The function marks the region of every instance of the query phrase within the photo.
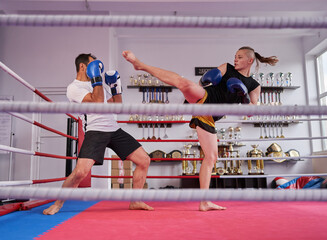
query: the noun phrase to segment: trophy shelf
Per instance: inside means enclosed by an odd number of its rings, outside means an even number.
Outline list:
[[[172,125],[173,124],[182,124],[189,123],[189,121],[181,120],[175,120],[168,121],[169,120],[165,121],[116,121],[119,123],[136,124],[138,124],[138,128],[140,128],[147,127],[149,123],[150,127],[153,127],[153,123],[155,128],[158,128],[159,123],[161,128],[166,127],[170,128]]]
[[[242,147],[247,145],[242,143],[237,143],[227,144],[221,143],[223,144],[219,144],[218,147],[219,148],[220,147],[224,148],[222,147],[230,147],[232,145],[234,147]],[[219,138],[218,141],[219,143]]]
[[[199,140],[197,139],[137,139],[137,141],[142,142],[199,142]],[[199,145],[195,145],[193,146],[197,146]],[[218,139],[217,142],[219,141]]]
[[[251,121],[252,122],[242,122],[242,124],[250,124],[254,126],[255,127],[263,127],[264,129],[265,125],[267,126],[276,125],[276,124],[278,125],[274,127],[281,127],[281,123],[282,125],[282,127],[287,127],[292,124],[296,124],[303,123],[302,121],[292,120],[283,120],[279,121],[275,121],[267,122],[268,121],[263,122],[259,121],[255,122]]]
[[[160,85],[162,86],[158,85],[128,85],[127,88],[132,89],[139,89],[139,92],[143,92],[147,90],[145,89],[152,89],[159,90],[160,88],[160,91],[167,92],[172,92],[172,89],[177,89],[176,87],[172,86]]]
[[[274,91],[283,91],[284,89],[287,90],[285,89],[290,89],[292,90],[300,88],[300,86],[261,86],[261,92]]]
[[[264,161],[266,165],[267,164],[289,164],[287,163],[292,164],[294,164],[300,161],[306,161],[303,159],[288,159],[286,160],[281,162],[277,162],[273,160],[266,160]]]

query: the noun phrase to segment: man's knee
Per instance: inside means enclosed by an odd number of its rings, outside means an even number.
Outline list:
[[[86,168],[88,169],[84,168],[77,168],[76,170],[75,168],[74,174],[75,176],[73,177],[77,180],[83,180],[88,174],[90,170],[91,169]]]
[[[135,159],[134,163],[135,163],[137,167],[139,167],[143,169],[147,169],[149,167],[151,160],[149,156],[149,155],[144,152],[144,154],[142,154],[138,155],[137,159]]]
[[[151,160],[149,156],[141,146],[137,149],[127,157],[127,160],[131,160],[136,166],[137,167],[139,167],[147,169],[149,167]]]
[[[151,160],[149,156],[147,155],[149,154],[144,154],[144,156],[143,156],[141,161],[139,161],[139,166],[143,168],[147,168],[146,169],[149,167]]]

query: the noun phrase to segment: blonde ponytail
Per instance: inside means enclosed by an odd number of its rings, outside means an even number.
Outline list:
[[[251,57],[256,59],[256,70],[258,70],[259,66],[259,62],[268,64],[272,66],[277,65],[275,64],[279,61],[277,57],[276,56],[264,57],[259,54],[260,53],[255,52],[253,48],[246,46],[242,47],[238,50],[248,50],[251,56]]]

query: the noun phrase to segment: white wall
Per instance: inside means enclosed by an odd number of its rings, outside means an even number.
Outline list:
[[[150,29],[140,28],[130,29],[126,28],[113,30],[114,35],[109,36],[109,29],[103,28],[42,28],[0,27],[0,60],[37,88],[42,87],[66,87],[75,77],[74,59],[81,52],[91,52],[104,62],[105,66],[117,67],[122,78],[124,90],[123,97],[126,103],[142,102],[142,94],[135,89],[127,89],[130,75],[135,75],[136,71],[120,55],[123,50],[129,49],[135,52],[137,56],[147,63],[174,71],[194,81],[198,81],[198,77],[194,77],[194,66],[216,66],[226,62],[233,63],[234,54],[238,48],[244,45],[252,46],[256,51],[265,56],[277,55],[281,62],[276,67],[264,66],[258,71],[266,73],[271,72],[292,72],[294,77],[293,84],[301,87],[296,90],[286,90],[282,95],[282,103],[289,105],[306,105],[304,62],[302,41],[300,36],[265,32],[258,30],[250,31],[239,31],[231,30],[220,32],[216,30],[174,29]],[[33,94],[6,73],[0,70],[0,95],[13,95],[16,101],[33,101]],[[278,163],[266,163],[266,173],[308,173],[312,171],[311,161],[307,160],[302,162],[277,164]],[[14,119],[15,147],[26,149],[31,149],[31,125]],[[30,157],[19,154],[14,154],[14,180],[29,179]],[[179,175],[181,171],[181,163],[161,163],[151,163],[149,175]],[[309,141],[285,141],[279,143],[285,152],[292,148],[299,150],[302,155],[309,155],[311,151]],[[283,131],[286,137],[305,137],[309,135],[309,125],[305,122],[297,125],[292,125]],[[144,143],[144,148],[148,152],[158,149],[168,152],[183,149],[183,143],[172,144]],[[171,129],[167,129],[168,136],[173,139],[187,137],[192,133],[187,124],[182,125],[174,125]],[[158,188],[168,185],[179,186],[179,180],[173,180],[153,179],[148,181],[150,187]],[[260,137],[259,128],[242,124],[242,137]],[[137,139],[142,138],[142,129],[130,124],[121,124],[122,128],[129,132]],[[183,103],[183,97],[177,89],[168,95],[171,103]],[[251,149],[249,142],[246,147],[240,148],[242,157]],[[236,126],[236,124],[218,124],[218,128]],[[263,143],[258,147],[264,151],[270,143]],[[119,116],[119,120],[127,120],[129,116]],[[109,46],[113,41],[118,43]],[[57,153],[55,147],[52,153]],[[1,160],[0,165],[5,161]],[[116,57],[111,56],[116,53]]]

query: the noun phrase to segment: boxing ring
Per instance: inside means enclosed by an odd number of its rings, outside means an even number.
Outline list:
[[[321,239],[327,238],[327,231],[324,231],[324,220],[327,215],[327,193],[326,189],[287,190],[265,189],[212,189],[208,190],[192,189],[157,190],[149,189],[136,190],[77,188],[79,189],[36,187],[31,185],[66,180],[65,176],[52,179],[40,179],[16,181],[0,181],[0,199],[12,198],[31,200],[0,208],[0,230],[4,237],[23,239],[87,239],[91,237],[97,239],[207,239],[211,238],[228,239]],[[327,115],[327,107],[317,106],[245,106],[221,104],[201,105],[162,104],[154,106],[147,104],[107,104],[85,103],[81,104],[53,102],[0,61],[0,68],[46,101],[41,103],[29,102],[0,102],[0,112],[4,112],[36,126],[78,142],[81,138],[63,133],[23,115],[25,113],[65,114],[77,121],[78,119],[71,114],[82,113],[149,114],[161,114],[234,115],[232,116],[258,115],[273,116],[277,115],[316,116]],[[274,18],[212,18],[137,16],[99,16],[95,17],[85,16],[46,16],[0,15],[0,26],[96,26],[107,27],[111,26],[124,27],[200,27],[217,28],[221,27],[238,28],[327,28],[327,18],[306,19]],[[29,155],[61,159],[76,159],[76,157],[69,157],[0,145],[0,150]],[[227,211],[216,211],[202,212],[198,211],[198,202],[205,200],[215,201],[227,207]],[[53,216],[42,215],[42,211],[50,205],[53,199],[68,200],[60,212]],[[128,201],[148,201],[155,211],[128,211]],[[325,135],[320,137],[309,137],[261,139],[239,139],[236,141],[292,141],[326,139]],[[327,158],[323,155],[311,156],[295,157],[241,157],[240,160],[303,159]],[[199,176],[147,176],[147,178],[196,178]],[[131,176],[108,176],[90,175],[95,178],[131,178]],[[185,158],[163,159],[153,158],[152,161],[183,161]],[[300,174],[300,176],[327,176],[327,173],[315,174]],[[295,174],[275,174],[268,177],[283,176],[299,176]],[[323,118],[307,119],[320,122]],[[229,176],[217,176],[211,178],[228,178]],[[233,160],[233,157],[218,160]],[[104,158],[109,161],[118,158]],[[192,143],[197,140],[187,140]],[[188,142],[184,139],[179,141]],[[243,175],[238,177],[249,177]]]

